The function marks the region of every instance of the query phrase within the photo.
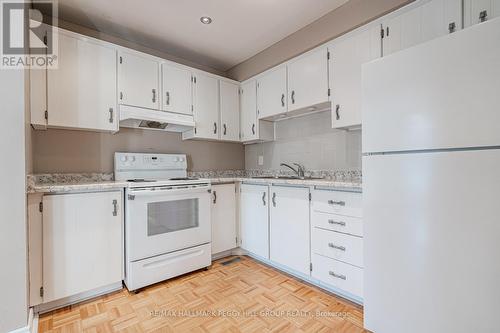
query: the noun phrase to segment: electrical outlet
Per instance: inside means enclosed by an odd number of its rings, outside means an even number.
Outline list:
[[[258,158],[258,164],[259,166],[263,166],[264,162],[264,158],[263,155],[259,155]]]

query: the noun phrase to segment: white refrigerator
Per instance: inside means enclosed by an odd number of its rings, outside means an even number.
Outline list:
[[[364,235],[364,322],[367,329],[377,333],[500,332],[500,19],[496,19],[365,64],[363,68],[363,173]]]

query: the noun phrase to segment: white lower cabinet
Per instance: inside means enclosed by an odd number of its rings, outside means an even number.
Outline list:
[[[235,184],[212,185],[212,202],[211,211],[212,233],[212,254],[218,253],[236,248],[236,203]]]
[[[241,248],[262,258],[269,259],[269,191],[267,185],[242,184],[240,188],[240,226]]]
[[[43,269],[43,303],[47,303],[121,282],[123,277],[123,238],[122,191],[109,192],[51,195],[47,195],[43,197],[42,237],[43,241],[42,251]],[[31,288],[38,288],[32,284]]]
[[[270,260],[279,264],[290,268],[300,273],[309,275],[310,271],[309,212],[309,188],[272,186],[270,190],[271,197],[270,220]]]
[[[363,297],[363,269],[355,266],[344,263],[340,261],[316,254],[312,254],[312,264],[313,268],[312,272],[312,276],[317,279],[326,284],[347,292],[352,295],[361,298]]]

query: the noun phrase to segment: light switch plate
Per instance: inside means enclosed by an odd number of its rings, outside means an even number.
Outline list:
[[[258,164],[259,166],[263,166],[264,162],[264,160],[263,155],[259,155],[258,158]]]

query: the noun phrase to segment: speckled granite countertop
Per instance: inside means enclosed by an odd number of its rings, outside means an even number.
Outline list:
[[[312,172],[307,176],[322,177],[322,179],[291,179],[269,178],[258,178],[281,175],[289,175],[267,171],[251,171],[237,170],[235,171],[220,171],[198,172],[190,172],[188,176],[210,179],[213,184],[236,182],[243,182],[263,184],[310,186],[336,188],[347,189],[355,191],[361,191],[362,187],[361,180],[361,175],[358,171],[337,172],[329,174],[326,172]],[[29,175],[27,179],[27,193],[56,193],[90,191],[103,191],[113,189],[118,189],[128,187],[130,183],[123,181],[117,181],[113,180],[113,174],[92,173],[88,174],[49,174]]]

